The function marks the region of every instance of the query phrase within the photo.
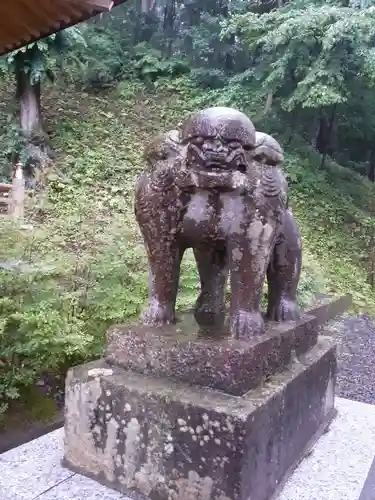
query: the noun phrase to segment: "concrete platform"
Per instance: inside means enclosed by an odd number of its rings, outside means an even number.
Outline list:
[[[337,398],[335,403],[339,413],[329,430],[319,441],[310,455],[304,459],[287,484],[277,500],[375,500],[375,464],[372,468],[375,452],[375,406],[343,399]],[[60,464],[63,453],[63,428],[0,455],[0,500],[126,500],[125,496],[102,486],[97,483],[65,469]]]

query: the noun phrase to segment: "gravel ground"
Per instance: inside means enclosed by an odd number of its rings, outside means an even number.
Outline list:
[[[340,317],[328,326],[326,333],[335,337],[338,342],[338,354],[339,368],[336,394],[341,397],[371,404],[375,404],[375,320],[365,315],[357,316],[351,316],[345,315]]]

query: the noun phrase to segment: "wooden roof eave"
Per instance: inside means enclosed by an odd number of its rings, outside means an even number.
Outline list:
[[[24,33],[18,38],[11,26],[7,32],[7,39],[12,38],[14,42],[0,45],[0,56],[4,55],[17,49],[67,28],[71,27],[99,14],[110,11],[112,7],[125,2],[127,0],[54,0],[58,5],[60,10],[56,10],[54,18],[53,14],[39,11],[34,13],[38,18],[38,27],[33,17],[32,0],[21,0],[20,6],[17,19],[18,26],[24,27]],[[43,19],[43,27],[40,29],[40,19]],[[24,34],[27,30],[27,38]]]

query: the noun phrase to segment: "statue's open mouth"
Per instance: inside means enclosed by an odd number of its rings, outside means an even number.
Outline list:
[[[206,171],[213,173],[222,174],[225,172],[234,172],[238,171],[242,173],[246,173],[247,169],[246,163],[242,154],[238,154],[238,152],[225,152],[227,153],[210,152],[205,155],[204,167]]]
[[[231,172],[238,171],[242,173],[246,173],[247,169],[247,167],[244,163],[240,162],[239,163],[235,162],[229,163],[225,162],[217,162],[213,161],[213,162],[206,163],[205,168],[209,172],[221,174],[225,172]]]
[[[212,171],[216,171],[220,172],[233,170],[231,168],[231,166],[224,162],[212,161],[211,162],[205,164],[206,169]]]

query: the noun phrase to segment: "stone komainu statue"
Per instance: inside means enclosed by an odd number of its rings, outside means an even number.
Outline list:
[[[135,215],[143,235],[149,262],[149,304],[142,316],[142,322],[154,325],[174,323],[181,260],[186,249],[193,249],[200,277],[201,291],[195,306],[195,318],[201,327],[222,327],[225,320],[225,289],[229,270],[231,293],[229,327],[232,336],[239,339],[248,339],[263,332],[264,326],[260,305],[264,282],[267,276],[269,292],[268,315],[271,320],[289,320],[298,318],[296,293],[301,264],[301,248],[299,231],[287,203],[287,184],[280,167],[283,160],[282,148],[271,136],[256,132],[252,123],[246,115],[234,109],[222,107],[213,107],[192,114],[182,125],[179,131],[171,131],[156,138],[144,154],[149,165],[137,182],[135,198]]]

